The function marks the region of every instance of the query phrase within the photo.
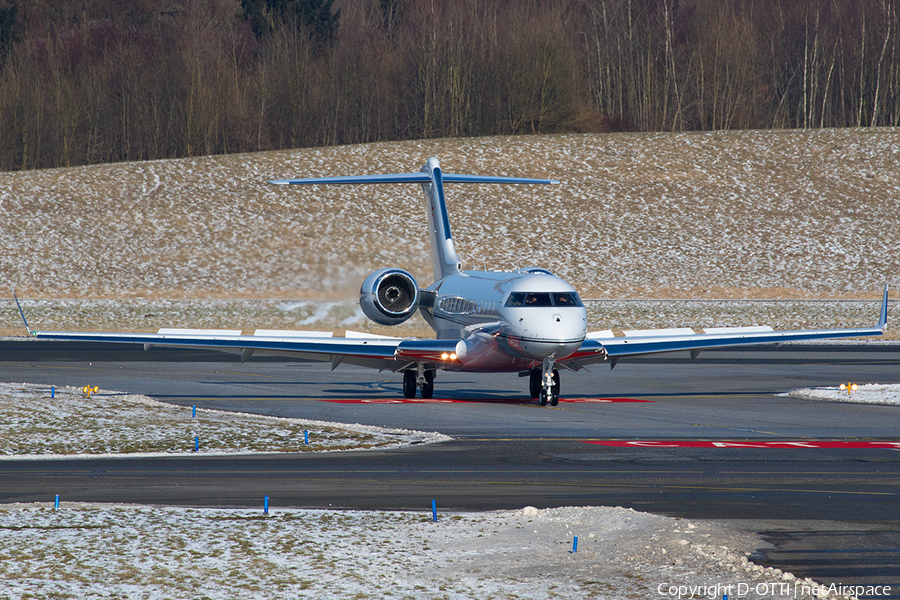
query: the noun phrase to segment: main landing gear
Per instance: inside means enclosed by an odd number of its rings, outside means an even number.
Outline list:
[[[425,370],[423,365],[419,365],[417,371],[409,370],[405,371],[403,377],[403,389],[404,397],[408,399],[415,398],[417,390],[421,388],[421,397],[424,399],[429,399],[433,397],[434,387],[434,370]]]
[[[541,406],[545,406],[549,403],[552,406],[557,406],[559,401],[560,377],[558,370],[553,369],[553,360],[545,360],[543,368],[531,370],[529,382],[530,393],[532,398],[538,398]]]

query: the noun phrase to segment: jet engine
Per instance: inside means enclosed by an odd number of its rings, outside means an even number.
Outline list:
[[[367,317],[378,324],[385,325],[397,325],[409,319],[415,312],[419,305],[420,297],[419,288],[415,279],[411,274],[401,269],[393,268],[386,268],[377,271],[368,276],[361,286],[360,293],[360,306]]]

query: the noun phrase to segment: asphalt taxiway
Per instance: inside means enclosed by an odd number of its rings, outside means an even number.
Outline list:
[[[277,360],[251,360],[242,364],[234,357],[202,352],[150,350],[91,345],[11,341],[0,343],[0,380],[82,386],[140,393],[175,403],[296,417],[436,431],[453,436],[456,441],[436,445],[374,452],[235,457],[0,461],[0,502],[48,500],[58,493],[71,500],[199,505],[256,505],[264,494],[282,506],[426,509],[434,498],[444,510],[485,510],[525,506],[618,505],[677,517],[734,519],[768,535],[779,547],[759,559],[820,580],[854,584],[887,584],[900,594],[900,407],[805,401],[775,395],[790,389],[854,382],[900,383],[900,345],[793,346],[704,352],[697,360],[676,356],[623,361],[613,371],[599,366],[588,373],[563,373],[562,400],[557,408],[541,407],[526,398],[527,380],[511,375],[438,374],[434,401],[402,401],[399,377],[366,370]],[[824,441],[874,442],[867,447],[825,447]],[[679,443],[707,441],[707,445],[683,447]],[[620,446],[596,444],[610,440],[628,442]]]

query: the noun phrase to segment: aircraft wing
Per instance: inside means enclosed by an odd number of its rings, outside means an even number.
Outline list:
[[[213,350],[239,355],[242,361],[253,355],[286,356],[300,361],[330,362],[333,369],[342,364],[347,364],[396,371],[419,361],[437,368],[455,359],[456,340],[437,340],[388,337],[348,331],[345,337],[332,337],[331,332],[311,332],[268,330],[257,330],[254,335],[242,335],[240,330],[162,329],[155,333],[67,332],[35,331],[31,333],[36,339],[131,344],[142,344],[145,350],[156,347]]]
[[[659,330],[642,330],[626,331],[624,336],[617,337],[609,330],[589,333],[578,351],[558,362],[577,368],[589,364],[608,361],[613,368],[621,358],[677,351],[690,351],[693,359],[701,350],[749,345],[780,344],[793,341],[805,341],[883,335],[887,321],[888,291],[886,285],[878,324],[874,327],[862,328],[818,330],[776,331],[767,326],[750,327],[710,328],[698,331],[690,328]]]

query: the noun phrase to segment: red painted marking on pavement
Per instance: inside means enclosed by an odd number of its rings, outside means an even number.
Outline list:
[[[560,399],[560,402],[587,403],[650,403],[655,401],[651,400],[628,398],[575,398],[571,399]]]
[[[492,398],[478,399],[421,399],[389,398],[335,399],[325,398],[321,401],[344,404],[409,404],[432,403],[484,403],[507,404],[525,404],[536,403],[536,400],[524,399],[496,399]],[[650,400],[646,400],[627,398],[570,398],[566,399],[560,399],[560,403],[629,403],[654,402]]]
[[[326,398],[321,400],[326,402],[344,404],[402,404],[425,403],[449,403],[456,402],[452,400],[434,399],[407,399],[385,398],[355,399],[330,399]]]
[[[827,440],[793,441],[785,440],[781,441],[767,440],[728,441],[668,440],[634,440],[630,441],[618,440],[583,440],[584,443],[615,447],[691,447],[714,448],[779,448],[783,449],[798,448],[877,448],[900,449],[900,441],[849,441]]]

